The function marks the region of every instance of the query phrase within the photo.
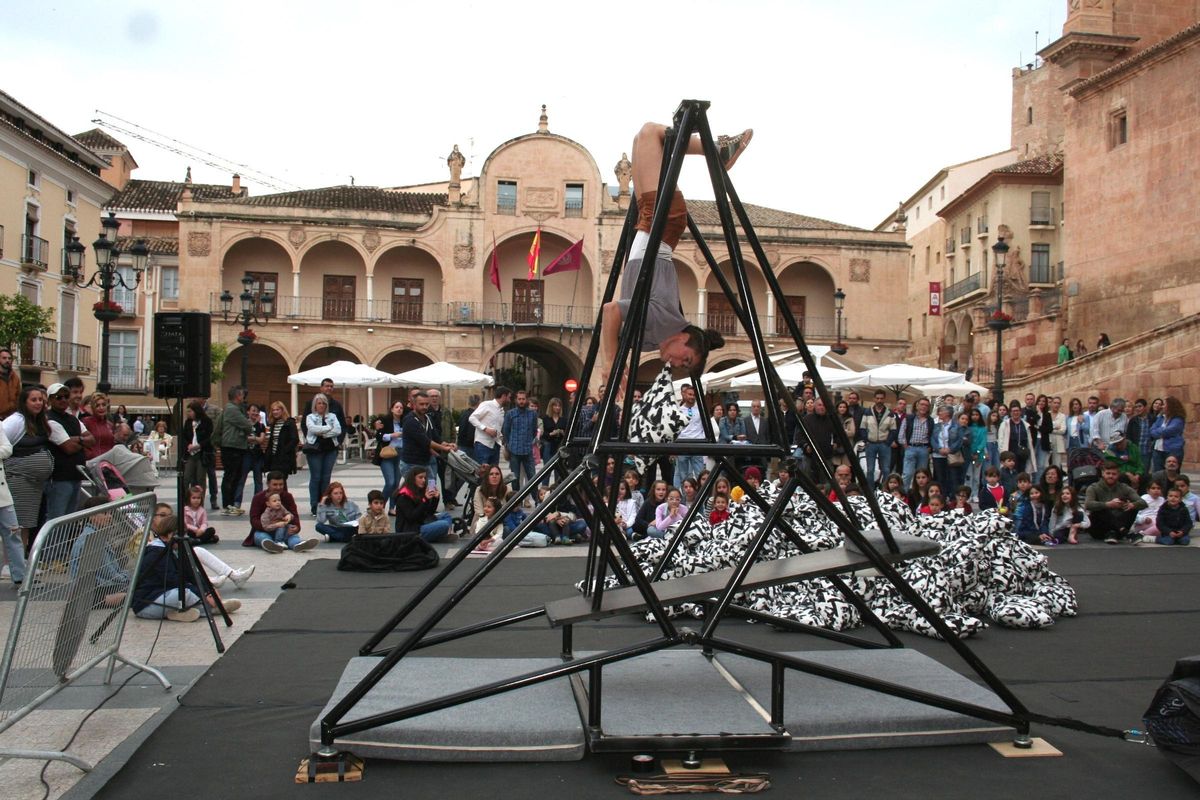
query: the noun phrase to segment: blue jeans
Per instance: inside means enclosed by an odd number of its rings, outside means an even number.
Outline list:
[[[986,445],[986,457],[984,466],[995,466],[998,470],[1000,466],[999,453],[999,447],[997,442],[993,441],[989,441]]]
[[[700,473],[704,468],[704,457],[700,455],[678,455],[676,459],[674,479],[677,487],[681,486],[683,481],[688,478],[696,479]]]
[[[255,495],[262,491],[263,485],[263,470],[264,458],[261,449],[254,447],[247,451],[243,464],[242,478],[237,485],[233,504],[240,507],[243,501],[245,483],[248,476],[253,475],[254,491]]]
[[[509,466],[516,480],[516,489],[519,489],[527,483],[533,478],[535,472],[532,453],[520,455],[509,452]],[[521,477],[524,472],[524,478]]]
[[[543,441],[540,445],[543,465],[551,459],[556,453],[558,449],[558,444],[553,441]],[[542,479],[542,485],[549,485],[552,475],[551,473],[546,473]]]
[[[20,532],[20,527],[13,504],[0,508],[0,536],[3,540],[4,550],[10,569],[10,577],[14,584],[20,584],[24,580],[26,568],[25,551]]]
[[[80,485],[80,481],[55,480],[49,483],[45,489],[46,507],[46,516],[47,520],[56,518],[71,513],[77,509]]]
[[[910,445],[905,448],[903,467],[902,485],[907,489],[911,484],[914,473],[919,468],[929,466],[929,460],[930,448],[926,445]]]
[[[421,538],[428,542],[437,542],[444,538],[450,530],[452,526],[452,520],[450,516],[447,512],[436,512],[434,519],[422,525],[420,529],[420,534]]]
[[[180,611],[179,592],[178,588],[174,588],[160,595],[140,611],[136,612],[137,617],[145,619],[163,619],[169,611]],[[189,589],[185,589],[185,607],[190,608],[200,603],[200,598]]]
[[[314,514],[322,493],[328,486],[331,480],[333,468],[337,454],[336,449],[322,452],[306,454],[307,465],[310,473],[309,486],[310,506]]]
[[[543,522],[535,525],[533,531],[546,535],[553,541],[564,534],[568,534],[573,541],[578,541],[582,540],[587,530],[587,524],[585,520],[579,519],[571,520],[564,528],[557,525]]]
[[[348,542],[357,533],[357,528],[331,525],[324,523],[317,523],[314,528],[318,533],[326,535],[330,542]]]
[[[1050,463],[1050,451],[1044,449],[1039,445],[1036,449],[1038,468],[1035,474],[1032,476],[1035,482],[1039,481],[1042,473]]]
[[[481,464],[496,465],[499,461],[499,446],[497,445],[490,447],[480,442],[474,442],[474,458]]]
[[[255,545],[261,547],[262,542],[269,539],[281,544],[285,544],[290,549],[294,549],[296,545],[303,541],[299,534],[288,534],[287,526],[282,526],[271,532],[259,531],[255,531],[253,535]]]
[[[398,456],[391,459],[381,459],[380,467],[384,480],[383,493],[391,509],[395,509],[396,495],[402,476],[401,470],[402,464],[401,460]]]
[[[885,442],[867,442],[866,447],[866,476],[869,489],[874,489],[877,484],[875,473],[877,463],[880,474],[880,481],[886,477],[891,460],[891,446]]]
[[[1163,545],[1179,545],[1186,546],[1190,544],[1190,535],[1187,535],[1174,539],[1169,536],[1161,535],[1155,538],[1156,544]]]

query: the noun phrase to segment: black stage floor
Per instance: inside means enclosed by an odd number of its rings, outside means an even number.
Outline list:
[[[612,779],[629,765],[626,756],[588,756],[578,762],[504,764],[368,762],[363,783],[295,785],[292,778],[307,749],[307,730],[359,646],[431,573],[381,575],[337,572],[331,559],[307,564],[264,617],[197,681],[174,712],[97,795],[104,798],[170,797],[176,800],[229,796],[280,797],[409,797],[599,798],[627,795]],[[975,650],[1033,711],[1121,728],[1140,727],[1140,715],[1177,658],[1200,652],[1200,548],[1080,548],[1049,551],[1052,567],[1069,578],[1078,589],[1082,614],[1040,632],[990,628],[970,642]],[[1040,725],[1033,731],[1066,753],[1064,758],[1003,759],[985,745],[823,753],[743,754],[729,758],[735,770],[768,772],[776,789],[824,799],[873,796],[1002,798],[1115,797],[1196,798],[1200,787],[1152,748]],[[449,616],[447,627],[569,596],[584,567],[578,558],[511,558]],[[540,620],[422,651],[422,656],[556,656],[561,637]],[[596,650],[655,637],[657,629],[627,615],[576,629],[576,650]],[[722,626],[723,636],[784,650],[835,647],[821,640],[732,620]],[[906,644],[966,673],[947,644],[901,633]]]

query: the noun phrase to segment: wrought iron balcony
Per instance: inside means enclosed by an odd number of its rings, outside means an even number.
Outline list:
[[[960,230],[960,234],[959,243],[965,247],[969,247],[971,243],[971,227],[968,225]]]
[[[982,215],[977,220],[977,234],[981,236],[989,232],[988,219],[986,215]]]
[[[954,254],[956,250],[956,240],[952,237],[946,240],[945,251],[946,255],[950,256]]]
[[[57,367],[58,361],[58,342],[54,339],[43,337],[34,337],[18,346],[17,351],[14,355],[15,361],[24,366],[33,366],[51,368]]]
[[[92,368],[91,347],[70,342],[58,342],[58,369],[65,372],[86,373],[90,372]]]
[[[981,270],[945,287],[943,291],[943,302],[948,305],[957,301],[986,289],[986,280],[985,273]]]
[[[109,366],[109,376],[113,392],[128,393],[146,393],[152,384],[149,368],[123,367],[115,367]]]
[[[583,215],[583,199],[566,199],[564,206],[564,216],[570,218],[581,218]]]
[[[48,240],[28,234],[22,234],[21,267],[40,270],[47,270],[50,249]]]
[[[1030,206],[1030,226],[1043,226],[1052,227],[1055,223],[1055,217],[1054,208],[1047,206]]]

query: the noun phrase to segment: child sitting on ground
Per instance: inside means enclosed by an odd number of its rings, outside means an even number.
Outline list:
[[[932,492],[926,504],[921,506],[918,513],[923,515],[936,516],[940,514],[944,511],[944,498],[939,494],[932,494]]]
[[[1015,516],[1015,534],[1027,544],[1052,546],[1057,543],[1049,531],[1049,512],[1042,500],[1042,494],[1039,487],[1030,485],[1027,489],[1025,495],[1020,501]]]
[[[956,491],[957,502],[954,510],[961,514],[968,515],[972,513],[973,509],[970,501],[971,493],[970,487],[965,485],[959,487]]]
[[[480,533],[492,520],[498,514],[501,504],[499,500],[493,497],[486,497],[483,502],[482,511],[475,525],[475,534]],[[485,554],[491,552],[496,542],[500,540],[503,529],[499,524],[491,533],[490,537],[485,539],[471,552],[475,554]]]
[[[729,498],[724,494],[719,494],[714,497],[713,508],[709,515],[709,522],[714,526],[726,521],[730,517],[729,508]]]
[[[1142,495],[1142,500],[1146,502],[1146,508],[1138,510],[1134,524],[1134,533],[1142,535],[1144,541],[1155,541],[1159,534],[1156,524],[1157,512],[1165,505],[1166,499],[1163,493],[1163,487],[1157,480],[1151,480],[1147,487],[1147,494]]]
[[[1064,486],[1059,492],[1058,498],[1053,507],[1049,525],[1049,530],[1058,543],[1078,544],[1078,533],[1090,527],[1090,521],[1084,511],[1080,507],[1079,498],[1074,488],[1069,486]]]
[[[391,527],[386,508],[386,499],[381,490],[371,490],[368,494],[368,510],[358,520],[358,535],[374,535],[391,533]]]
[[[1006,514],[1007,508],[1005,501],[1008,494],[1001,482],[1000,470],[994,466],[988,466],[985,471],[985,485],[979,495],[979,510],[995,509],[1002,514]]]
[[[1188,509],[1193,521],[1200,521],[1200,496],[1190,490],[1190,478],[1185,474],[1179,474],[1174,481],[1174,485],[1180,489],[1182,496],[1182,500],[1184,507]]]
[[[1166,502],[1159,511],[1155,522],[1159,533],[1155,541],[1161,545],[1190,545],[1190,532],[1193,527],[1194,523],[1188,510],[1183,503],[1183,493],[1177,485],[1168,491]]]
[[[201,601],[201,592],[187,562],[182,560],[171,546],[180,521],[172,514],[157,515],[151,525],[154,534],[143,557],[131,606],[137,616],[146,619],[167,619],[172,621],[193,622],[201,617],[197,607]],[[235,599],[221,600],[227,614],[240,609],[241,603]],[[215,610],[216,598],[215,594],[204,595],[204,601]],[[182,611],[179,589],[181,572],[184,580]],[[199,551],[204,548],[193,548],[198,560],[207,571]]]
[[[571,545],[577,540],[583,540],[587,532],[587,523],[578,517],[575,506],[564,496],[558,502],[534,528],[534,531],[547,537],[547,543],[552,542],[561,545]],[[539,505],[543,505],[552,487],[541,487],[539,495]],[[535,540],[534,544],[527,545],[522,541],[523,546],[539,546]]]
[[[184,509],[184,524],[188,535],[196,539],[202,544],[215,544],[219,542],[219,538],[213,527],[208,524],[207,516],[204,504],[204,488],[199,486],[192,486],[189,490],[187,505]]]
[[[1033,485],[1032,478],[1028,473],[1022,472],[1017,475],[1016,486],[1016,490],[1009,495],[1008,507],[1010,516],[1015,519],[1022,506],[1028,503],[1029,499],[1029,492]]]
[[[1011,451],[1005,451],[1000,454],[1001,467],[999,472],[1001,485],[1005,488],[1005,497],[1011,497],[1013,493],[1017,490],[1017,482],[1020,474],[1018,470],[1016,457]]]

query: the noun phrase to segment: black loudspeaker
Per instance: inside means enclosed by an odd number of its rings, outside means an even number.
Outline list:
[[[154,396],[161,398],[207,398],[211,392],[211,314],[195,312],[161,312],[154,315],[153,365],[154,369]]]

